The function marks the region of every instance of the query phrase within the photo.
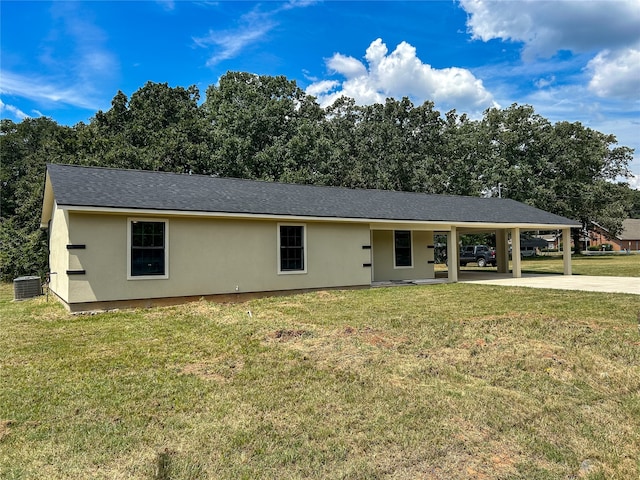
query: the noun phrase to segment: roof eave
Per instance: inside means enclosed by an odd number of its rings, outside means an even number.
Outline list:
[[[48,171],[45,176],[45,185],[43,199],[41,218],[40,227],[42,229],[47,229],[50,219],[51,221],[54,206],[55,202],[53,188]]]
[[[251,213],[213,212],[155,209],[144,209],[113,207],[71,205],[57,204],[58,208],[73,212],[89,212],[105,214],[119,214],[159,216],[173,216],[211,218],[236,219],[301,221],[310,222],[366,223],[374,225],[379,229],[401,228],[405,226],[414,225],[431,226],[449,229],[453,226],[457,228],[484,229],[518,228],[530,230],[551,230],[580,227],[579,223],[536,223],[514,222],[487,222],[432,220],[394,219],[366,218],[321,216]]]

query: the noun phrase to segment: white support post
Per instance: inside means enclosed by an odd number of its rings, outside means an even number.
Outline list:
[[[498,273],[509,273],[509,256],[508,233],[507,229],[500,229],[496,231],[496,253],[497,269]]]
[[[521,278],[522,275],[521,270],[521,259],[520,236],[520,228],[512,228],[512,268],[513,278]]]
[[[570,228],[566,228],[562,230],[563,252],[563,259],[564,275],[572,275],[571,256],[571,233]]]
[[[369,244],[371,248],[370,247],[369,254],[369,263],[371,263],[371,274],[370,283],[373,284],[375,276],[375,274],[374,270],[375,266],[373,262],[373,231],[370,226],[370,232]]]
[[[447,254],[448,276],[448,282],[458,282],[459,260],[458,253],[458,241],[457,228],[453,225],[447,235]]]

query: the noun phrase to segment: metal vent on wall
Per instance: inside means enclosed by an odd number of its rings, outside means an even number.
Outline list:
[[[23,300],[32,298],[42,294],[41,280],[39,276],[25,276],[14,279],[14,300]]]

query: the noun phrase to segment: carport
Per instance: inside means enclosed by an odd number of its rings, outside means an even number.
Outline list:
[[[377,284],[388,282],[420,282],[443,278],[435,270],[437,235],[446,235],[448,269],[446,282],[458,282],[460,273],[459,260],[460,236],[466,234],[494,234],[496,239],[497,272],[519,279],[522,275],[520,235],[525,232],[553,231],[562,233],[564,275],[571,275],[571,228],[581,227],[579,222],[509,199],[414,194],[403,192],[375,192],[372,197],[384,194],[383,202],[366,205],[369,211],[370,244],[365,247],[371,250],[371,282]],[[512,260],[510,265],[510,247]]]
[[[510,273],[513,278],[518,278],[522,277],[521,260],[521,233],[531,231],[562,230],[563,260],[563,269],[564,275],[571,275],[572,271],[571,264],[571,227],[566,225],[561,228],[557,225],[543,224],[531,225],[533,224],[492,224],[468,226],[452,224],[449,231],[441,232],[447,234],[447,257],[449,266],[454,265],[458,268],[448,268],[448,278],[450,282],[458,281],[460,273],[458,247],[460,243],[460,235],[467,234],[495,234],[496,246],[497,273],[506,274]],[[510,247],[512,264],[511,269],[509,265]]]
[[[497,272],[484,272],[489,274],[517,278],[522,277],[521,256],[521,233],[535,231],[561,231],[563,246],[563,270],[565,275],[572,275],[571,258],[571,228],[578,225],[550,223],[450,222],[393,222],[385,221],[370,223],[371,238],[370,245],[371,252],[372,284],[386,284],[390,282],[405,283],[419,283],[439,279],[439,281],[458,282],[461,274],[459,259],[460,236],[467,234],[494,234],[496,239]],[[442,272],[435,272],[435,256],[436,240],[437,235],[446,235],[446,246],[448,268],[445,279]],[[406,252],[407,265],[399,264],[398,241],[404,241],[405,245],[401,246]]]

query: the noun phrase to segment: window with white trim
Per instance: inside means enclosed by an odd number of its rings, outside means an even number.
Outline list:
[[[397,230],[399,231],[394,231],[394,266],[397,268],[408,267],[412,267],[413,262],[412,255],[412,240],[411,231]]]
[[[278,273],[306,273],[306,245],[305,226],[298,224],[278,224]]]
[[[128,219],[128,266],[127,271],[129,279],[158,278],[168,278],[168,221],[156,219]]]

